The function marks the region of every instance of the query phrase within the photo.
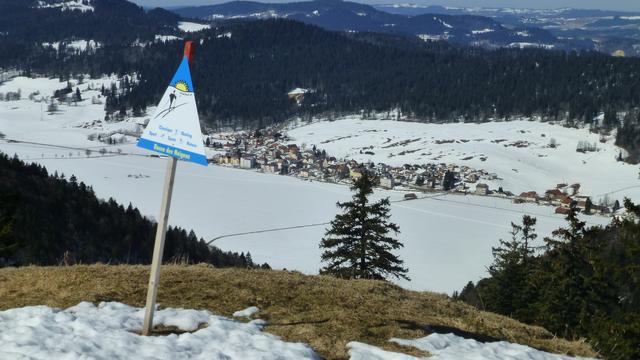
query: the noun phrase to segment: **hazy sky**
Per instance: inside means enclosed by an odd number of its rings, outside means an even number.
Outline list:
[[[504,7],[549,8],[553,8],[570,7],[584,9],[600,9],[615,10],[640,11],[640,0],[435,0],[431,1],[409,0],[350,0],[353,1],[371,4],[382,3],[393,3],[408,2],[412,3],[460,6]],[[177,6],[200,5],[213,4],[227,2],[227,0],[132,0],[140,5],[149,6]],[[270,0],[265,2],[289,2],[295,0]]]

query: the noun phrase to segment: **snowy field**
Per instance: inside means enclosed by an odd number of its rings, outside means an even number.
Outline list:
[[[107,199],[111,196],[125,205],[131,203],[151,218],[157,216],[166,165],[165,159],[123,154],[149,154],[131,143],[110,146],[87,138],[92,134],[126,132],[139,126],[135,122],[113,123],[96,122],[104,117],[102,106],[85,101],[77,106],[62,105],[55,115],[41,114],[41,104],[27,99],[28,93],[25,89],[45,88],[43,94],[65,86],[55,80],[30,80],[22,78],[0,86],[0,92],[14,91],[19,85],[22,90],[23,101],[0,102],[0,132],[6,135],[5,141],[0,140],[0,151],[42,164],[52,173],[58,171],[69,177],[73,174],[80,180],[92,186],[99,197]],[[518,222],[525,213],[538,217],[539,240],[564,224],[563,218],[553,214],[553,208],[526,204],[517,205],[505,200],[485,197],[450,195],[436,198],[396,203],[392,204],[392,220],[400,225],[399,239],[406,245],[399,253],[409,270],[412,282],[400,281],[400,285],[410,289],[451,293],[462,288],[468,280],[477,280],[484,276],[491,261],[491,247],[497,245],[500,238],[507,238],[511,221]],[[180,162],[178,167],[170,219],[171,224],[195,230],[199,236],[209,239],[219,236],[275,228],[329,222],[337,212],[335,202],[349,199],[350,193],[346,186],[305,181],[294,178],[214,166],[204,167]],[[315,275],[321,266],[319,244],[326,226],[316,226],[287,231],[260,233],[217,240],[214,245],[226,250],[250,252],[255,262],[267,262],[274,268],[285,268]],[[6,139],[57,144],[63,146],[95,149],[89,157],[81,150],[53,148],[34,144],[10,143]],[[379,191],[376,196],[400,200],[404,194],[391,191]],[[392,123],[410,132],[409,127],[422,128],[420,124]],[[589,223],[608,224],[607,218],[588,217]],[[435,138],[449,138],[449,126],[438,128],[442,131]],[[82,85],[83,97],[89,98],[97,93]],[[98,151],[103,147],[113,155],[99,156]],[[521,122],[519,128],[529,124],[534,129],[542,124]],[[520,179],[534,186],[535,181],[528,177]],[[307,134],[318,130],[301,129],[300,133]],[[563,136],[554,134],[563,147]],[[524,165],[514,160],[514,165],[524,169]]]
[[[184,32],[190,33],[191,32],[196,32],[210,28],[210,25],[191,22],[179,22],[178,25],[179,29]]]
[[[265,321],[253,320],[246,324],[203,311],[167,308],[156,312],[153,324],[174,327],[186,333],[145,337],[138,335],[142,328],[144,309],[131,307],[117,302],[101,303],[97,306],[84,302],[64,310],[41,306],[36,306],[0,311],[0,359],[22,360],[33,359],[169,359],[248,359],[277,360],[322,359],[308,345],[300,343],[289,343],[262,331]],[[390,341],[431,352],[434,356],[426,359],[442,360],[465,359],[488,360],[515,359],[524,360],[562,360],[570,358],[538,351],[529,347],[505,342],[483,343],[464,339],[451,334],[432,334],[424,338],[412,340],[394,339]],[[407,360],[420,358],[386,351],[363,343],[351,342],[348,346],[351,360]]]
[[[426,124],[385,120],[362,120],[354,115],[333,122],[319,122],[293,129],[287,132],[298,143],[317,146],[333,156],[354,159],[360,162],[373,161],[399,166],[405,164],[442,163],[463,165],[497,174],[502,180],[486,181],[494,190],[500,186],[517,194],[526,191],[536,191],[541,194],[561,183],[581,183],[581,193],[592,197],[595,203],[605,196],[622,201],[625,196],[640,201],[640,182],[638,175],[639,167],[616,161],[621,149],[615,146],[613,136],[603,138],[584,129],[565,128],[559,125],[532,121],[493,122],[481,124]],[[583,153],[575,151],[581,141],[597,146],[598,151]],[[372,151],[375,155],[366,155],[365,151]]]

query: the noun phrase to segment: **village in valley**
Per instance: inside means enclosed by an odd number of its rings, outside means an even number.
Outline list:
[[[364,170],[376,175],[379,188],[405,191],[404,200],[412,200],[420,197],[415,193],[446,192],[498,197],[509,199],[517,203],[535,203],[554,207],[557,214],[567,214],[572,208],[586,214],[609,215],[615,213],[620,207],[619,202],[597,204],[592,202],[590,197],[581,193],[579,183],[569,184],[559,184],[542,194],[532,191],[515,194],[501,187],[493,189],[486,183],[495,180],[501,180],[497,174],[469,167],[443,163],[407,164],[397,168],[383,163],[360,163],[354,160],[337,158],[314,145],[298,144],[284,133],[275,128],[249,132],[239,132],[219,134],[215,136],[206,137],[206,145],[210,150],[209,163],[218,165],[258,171],[265,173],[294,176],[305,180],[338,183],[350,185],[353,179],[359,178]]]

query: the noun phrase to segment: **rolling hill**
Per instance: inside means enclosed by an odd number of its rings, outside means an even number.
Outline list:
[[[172,11],[186,18],[194,18],[211,21],[219,21],[233,19],[251,19],[284,18],[298,21],[337,31],[358,32],[378,32],[411,36],[417,36],[425,40],[447,40],[455,43],[480,45],[489,47],[516,46],[555,48],[563,49],[576,48],[584,49],[583,43],[579,47],[569,41],[560,40],[544,30],[524,27],[507,28],[491,18],[479,16],[439,14],[422,14],[415,16],[408,16],[385,12],[368,5],[352,2],[336,0],[313,0],[315,1],[271,4],[247,1],[236,1],[215,5],[179,8]]]
[[[381,351],[367,348],[367,343],[396,353],[385,353],[385,358],[419,359],[401,353],[425,356],[426,352],[388,341],[392,338],[416,338],[438,333],[458,335],[462,339],[473,339],[490,345],[502,340],[527,345],[534,348],[562,354],[593,356],[597,355],[585,342],[561,340],[542,328],[522,324],[503,316],[479,311],[461,302],[455,302],[442,295],[407,291],[385,282],[366,280],[349,281],[320,276],[305,276],[295,272],[279,271],[217,269],[201,265],[191,266],[164,266],[158,298],[162,308],[182,308],[208,310],[215,314],[230,316],[237,310],[253,305],[261,309],[257,316],[264,321],[264,331],[281,337],[286,341],[303,342],[308,344],[323,357],[330,360],[348,359],[348,350],[366,349],[369,355],[355,356],[350,359],[370,359]],[[44,305],[67,308],[83,301],[102,303],[98,308],[114,307],[113,302],[121,302],[134,306],[143,306],[148,268],[140,266],[109,266],[99,265],[49,268],[30,267],[19,269],[0,269],[0,310],[33,305]],[[515,356],[529,356],[533,359],[566,359],[529,348],[519,347],[509,353]],[[174,328],[157,329],[158,341],[177,330]],[[498,347],[487,350],[495,355],[481,359],[497,359],[505,351]],[[82,304],[75,308],[77,321],[82,322],[81,309],[92,305]],[[90,330],[86,328],[75,338],[79,342]],[[214,338],[229,336],[218,331]],[[19,309],[7,311],[7,319]],[[62,322],[65,315],[59,311],[58,320]],[[196,315],[192,310],[187,319],[193,319]],[[445,350],[446,346],[442,345],[433,352]],[[265,351],[262,356],[269,359],[273,358]],[[188,343],[194,344],[195,338],[189,337]],[[225,349],[230,352],[234,346],[230,344]],[[247,348],[254,347],[253,343],[246,343]],[[39,306],[40,315],[46,310]],[[179,343],[185,346],[186,339]]]

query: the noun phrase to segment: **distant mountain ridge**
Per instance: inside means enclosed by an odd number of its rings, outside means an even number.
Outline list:
[[[484,16],[434,13],[410,16],[386,12],[369,5],[339,0],[316,0],[315,1],[284,3],[262,3],[250,1],[234,1],[222,4],[180,8],[172,11],[183,17],[212,21],[236,19],[250,19],[283,18],[299,21],[335,31],[358,32],[377,32],[415,36],[425,40],[444,40],[467,45],[480,45],[488,47],[537,47],[567,49],[593,49],[593,44],[560,39],[543,29],[522,26],[516,27],[506,27],[496,20]]]
[[[373,6],[378,10],[405,16],[417,16],[427,14],[456,15],[474,15],[488,17],[507,27],[534,27],[544,29],[560,39],[571,39],[574,43],[580,41],[585,42],[599,51],[610,54],[616,53],[631,56],[640,56],[640,12],[629,12],[605,10],[576,9],[572,8],[550,9],[492,8],[474,7],[449,7],[433,5],[423,5],[408,3],[396,3],[394,4],[383,4]]]
[[[629,12],[610,10],[586,9],[567,8],[547,9],[514,8],[510,7],[455,7],[436,5],[424,5],[409,3],[393,3],[389,4],[383,4],[373,5],[376,9],[390,13],[408,15],[419,15],[428,13],[456,15],[470,14],[488,16],[495,16],[506,15],[517,16],[568,17],[603,17],[626,16],[640,15],[640,12]]]

